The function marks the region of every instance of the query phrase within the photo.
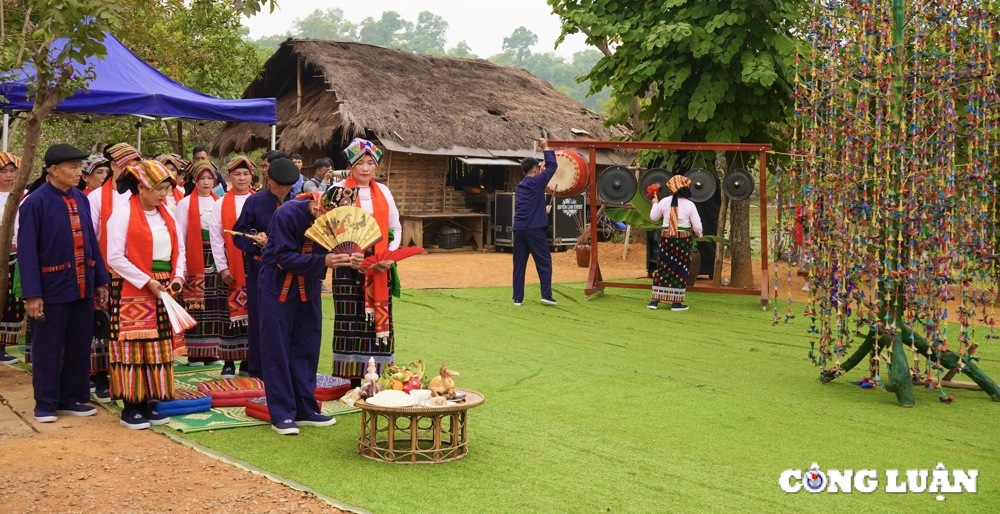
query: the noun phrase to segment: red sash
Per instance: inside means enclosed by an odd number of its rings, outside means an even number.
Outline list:
[[[247,322],[248,317],[248,309],[246,301],[246,280],[243,253],[233,242],[233,235],[224,230],[232,230],[237,220],[235,190],[231,190],[223,196],[221,208],[221,220],[225,245],[225,253],[228,261],[229,271],[235,279],[235,283],[229,286],[228,305],[231,323]]]
[[[375,272],[370,270],[365,276],[365,303],[366,321],[374,323],[377,344],[388,344],[390,330],[389,317],[389,303],[388,272]],[[375,246],[375,254],[382,254],[387,251],[389,241],[388,232],[388,224],[389,208],[388,203],[375,180],[371,179],[368,185],[372,196],[373,216],[378,223],[382,238]],[[344,187],[356,189],[358,184],[352,175],[346,179]],[[361,207],[360,194],[356,201],[356,206]]]
[[[189,196],[188,219],[186,238],[186,249],[187,271],[184,290],[184,299],[188,310],[205,310],[205,265],[200,212],[200,196],[195,193]],[[217,200],[218,196],[212,191],[211,195],[213,200]]]

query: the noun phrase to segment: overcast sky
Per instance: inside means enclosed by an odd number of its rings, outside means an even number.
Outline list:
[[[531,51],[540,53],[553,52],[569,60],[574,53],[588,48],[582,35],[577,34],[568,38],[555,50],[553,45],[560,32],[559,19],[544,0],[494,0],[489,2],[481,0],[369,0],[365,1],[329,0],[278,0],[279,8],[273,13],[263,13],[249,19],[243,18],[243,23],[249,28],[252,39],[291,31],[294,20],[308,17],[314,10],[336,8],[343,10],[346,19],[358,24],[367,17],[380,19],[384,11],[396,11],[407,21],[416,23],[419,12],[428,11],[443,18],[448,24],[446,49],[452,48],[463,39],[478,57],[487,58],[502,51],[503,38],[510,36],[517,27],[523,26],[538,36],[538,43]]]

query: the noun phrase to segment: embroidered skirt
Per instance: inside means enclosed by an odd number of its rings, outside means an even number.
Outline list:
[[[652,300],[657,301],[675,303],[683,303],[684,301],[692,251],[692,239],[689,235],[685,237],[661,237],[659,248],[657,266],[653,274]]]
[[[8,281],[4,311],[0,317],[0,348],[10,345],[14,346],[18,344],[23,322],[25,315],[23,301],[15,295],[15,284],[17,259],[16,255],[11,255],[9,259],[9,270]]]
[[[113,399],[133,403],[172,400],[174,387],[173,364],[174,354],[172,329],[162,300],[154,299],[151,294],[133,298],[121,298],[120,291],[117,299],[112,299],[112,336],[109,355],[110,379],[110,392]],[[129,327],[138,325],[151,326],[155,319],[155,335],[144,330],[140,333],[130,332]],[[171,278],[171,272],[154,272],[153,278],[165,282]]]
[[[230,288],[220,279],[216,294],[222,306],[222,316],[223,320],[222,333],[219,340],[219,358],[225,361],[245,361],[248,356],[248,318],[244,317],[233,321],[229,307],[229,301],[245,306],[247,297],[245,288],[230,298]]]
[[[111,339],[105,339],[96,337],[92,339],[90,358],[91,364],[90,373],[93,375],[103,372],[107,372],[109,369],[110,340],[117,338],[117,325],[112,322],[110,331],[110,335]],[[116,305],[120,305],[120,298],[123,281],[122,277],[112,270],[110,270],[111,282],[109,289],[109,309]]]
[[[224,326],[228,326],[229,320],[227,301],[225,296],[220,297],[220,290],[225,287],[216,271],[210,241],[203,241],[203,256],[205,265],[204,288],[204,309],[194,309],[189,304],[187,310],[197,322],[196,326],[185,332],[185,340],[188,358],[219,358],[219,348]]]
[[[391,294],[389,298],[389,324],[390,330],[387,344],[377,344],[376,339],[374,321],[366,319],[365,310],[363,275],[355,270],[345,267],[334,269],[333,288],[334,305],[333,368],[332,376],[361,379],[364,375],[369,358],[373,358],[378,366],[378,373],[381,374],[383,367],[394,362],[394,333]]]

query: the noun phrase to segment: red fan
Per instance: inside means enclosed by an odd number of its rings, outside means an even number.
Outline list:
[[[386,261],[392,261],[397,262],[414,255],[425,253],[425,248],[416,246],[402,247],[395,250],[389,250],[366,257],[361,266],[362,269],[367,269],[376,264]]]

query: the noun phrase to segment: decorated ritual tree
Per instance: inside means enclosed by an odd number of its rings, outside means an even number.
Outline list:
[[[941,401],[951,402],[941,383],[956,372],[963,372],[995,401],[1000,401],[1000,389],[977,365],[977,344],[993,338],[998,267],[997,228],[998,124],[996,8],[990,0],[833,0],[814,3],[812,20],[805,28],[812,52],[799,57],[795,88],[795,128],[790,175],[793,191],[789,206],[799,208],[804,221],[805,249],[810,258],[810,357],[821,369],[820,379],[829,382],[866,360],[871,374],[862,382],[894,392],[900,405],[913,406],[915,384],[938,389]]]

